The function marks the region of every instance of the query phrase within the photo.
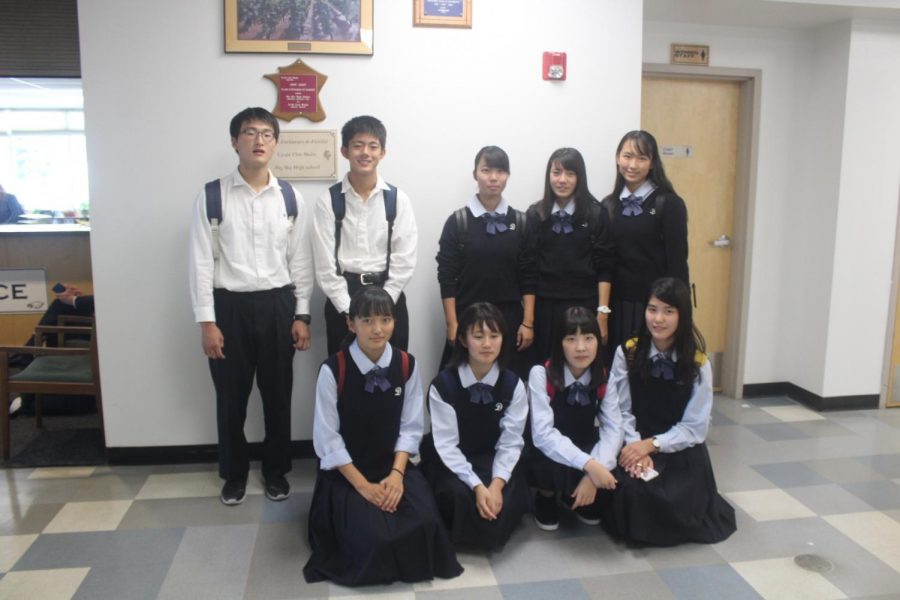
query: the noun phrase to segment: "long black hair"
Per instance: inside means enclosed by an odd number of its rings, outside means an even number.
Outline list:
[[[455,368],[468,362],[469,349],[464,345],[466,334],[472,329],[479,330],[486,326],[491,331],[506,336],[506,324],[502,313],[495,305],[485,302],[479,302],[471,305],[465,309],[459,319],[455,343],[447,367]],[[498,365],[501,369],[505,367],[507,358],[505,344],[501,344],[501,349],[497,361]]]
[[[648,178],[655,186],[660,193],[674,193],[674,187],[667,176],[659,153],[657,141],[652,134],[643,130],[632,130],[625,134],[620,141],[616,150],[616,176],[612,196],[617,202],[626,182],[619,170],[618,163],[618,158],[627,142],[632,142],[638,153],[649,158],[651,162]]]
[[[390,295],[383,289],[374,285],[366,285],[358,289],[352,296],[347,315],[350,320],[359,317],[384,316],[394,317],[394,302]],[[349,346],[357,336],[350,330],[340,346],[344,347]]]
[[[561,326],[551,348],[549,363],[546,370],[548,379],[557,390],[565,388],[564,366],[567,364],[563,347],[563,341],[568,335],[583,334],[593,334],[597,341],[597,353],[589,369],[591,377],[589,388],[593,394],[597,387],[606,381],[601,354],[601,338],[599,325],[595,316],[591,311],[581,306],[574,306],[567,309],[564,313]]]
[[[653,282],[648,300],[654,297],[678,310],[678,324],[674,336],[674,348],[678,354],[675,370],[675,380],[681,384],[692,383],[699,373],[699,367],[696,362],[695,357],[697,352],[705,353],[705,340],[693,322],[691,297],[689,287],[678,278],[666,277]],[[645,380],[649,375],[650,368],[649,353],[652,340],[645,318],[642,322],[636,346],[629,354],[629,370],[633,369]]]
[[[573,216],[574,221],[587,220],[589,213],[589,206],[598,200],[590,193],[588,186],[585,162],[580,152],[573,148],[564,147],[554,151],[548,160],[545,175],[545,186],[543,198],[537,204],[541,220],[546,221],[552,212],[557,198],[550,182],[550,176],[554,163],[558,163],[564,170],[573,171],[576,175],[577,179],[573,197],[575,204],[575,210]]]

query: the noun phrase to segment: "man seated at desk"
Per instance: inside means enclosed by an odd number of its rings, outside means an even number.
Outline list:
[[[0,224],[14,224],[18,222],[19,216],[23,214],[24,210],[14,195],[6,193],[2,185],[0,185]]]

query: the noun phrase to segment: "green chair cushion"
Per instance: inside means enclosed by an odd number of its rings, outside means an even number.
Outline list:
[[[88,339],[75,338],[65,339],[65,347],[72,348],[90,348],[90,340]]]
[[[93,382],[90,357],[86,355],[72,356],[62,356],[50,355],[50,356],[37,356],[30,365],[20,372],[10,377],[10,381],[66,382],[89,383]]]

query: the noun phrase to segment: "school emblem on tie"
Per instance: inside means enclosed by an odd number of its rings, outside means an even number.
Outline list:
[[[402,391],[402,387],[399,386],[394,389],[394,395],[395,397],[399,397],[401,395]]]
[[[497,402],[494,407],[495,412],[499,412],[502,411],[503,407],[502,403],[498,402]]]

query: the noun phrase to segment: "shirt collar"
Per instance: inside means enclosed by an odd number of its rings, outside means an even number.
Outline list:
[[[382,367],[389,367],[392,357],[392,347],[388,342],[383,353],[376,363],[373,363],[363,352],[359,346],[357,340],[354,340],[350,346],[349,350],[351,357],[361,373],[365,374],[372,370],[375,366]]]
[[[475,194],[469,201],[467,206],[475,218],[478,218],[488,212]],[[501,196],[500,202],[493,212],[505,216],[509,206],[506,200]]]
[[[495,362],[485,376],[479,381],[475,376],[468,363],[464,363],[457,368],[461,383],[465,389],[476,383],[483,383],[491,386],[495,385],[499,377],[499,368]]]
[[[620,200],[628,197],[633,194],[646,199],[657,187],[647,178],[642,185],[638,189],[633,192],[629,191],[627,187],[623,187],[619,197]]]
[[[591,380],[591,369],[586,369],[582,375],[576,379],[570,370],[567,364],[563,366],[564,383],[565,387],[569,387],[572,384],[577,381],[588,387]]]
[[[558,205],[554,201],[553,208],[551,213],[564,212],[570,215],[573,215],[575,211],[575,206],[576,202],[574,198],[569,201],[565,208],[560,209]]]
[[[349,177],[349,171],[344,177],[342,181],[341,191],[345,196],[345,198],[350,197],[361,198],[350,182]],[[381,175],[377,175],[377,179],[375,187],[372,192],[372,196],[379,190],[384,191],[389,189],[388,185]]]
[[[279,188],[278,181],[270,170],[268,170],[268,183],[257,193],[243,177],[236,166],[232,174],[232,181],[231,183],[232,187],[245,187],[255,194],[260,193],[266,189],[271,188]]]
[[[673,346],[668,353],[663,353],[656,348],[655,344],[651,342],[650,346],[649,357],[651,360],[658,354],[666,354],[670,357],[673,362],[677,362],[677,349]]]

